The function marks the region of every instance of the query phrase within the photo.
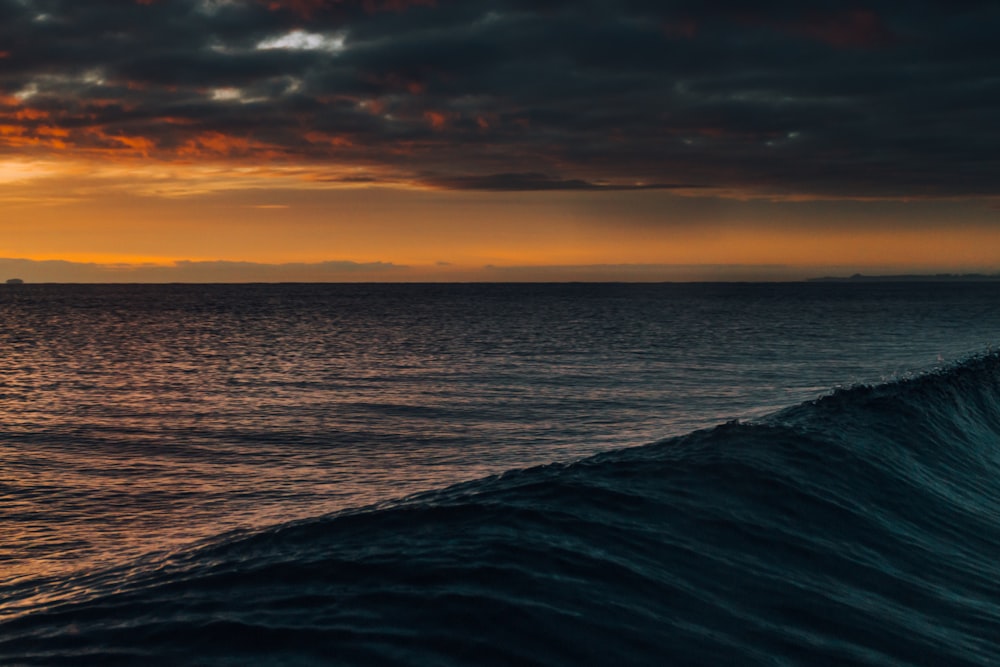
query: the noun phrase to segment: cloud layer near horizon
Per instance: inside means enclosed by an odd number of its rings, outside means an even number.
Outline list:
[[[268,263],[218,260],[214,261],[181,260],[168,264],[76,262],[63,260],[35,260],[19,258],[0,258],[0,274],[7,278],[19,278],[31,283],[43,282],[107,283],[152,282],[156,283],[177,282],[215,283],[237,282],[344,282],[393,280],[393,276],[405,276],[408,267],[384,262],[329,261],[310,263]]]
[[[7,158],[56,159],[63,155],[115,161],[286,166],[300,177],[336,184],[392,183],[439,189],[507,191],[688,188],[746,195],[912,198],[997,195],[1000,186],[1000,135],[994,130],[1000,107],[1000,67],[1000,6],[993,2],[761,2],[663,2],[648,0],[252,0],[0,0],[0,147]]]
[[[746,281],[769,280],[797,280],[812,275],[802,268],[771,264],[608,264],[570,265],[455,267],[444,261],[431,266],[414,267],[384,262],[326,261],[322,262],[272,263],[218,260],[208,261],[181,260],[167,264],[76,262],[63,260],[35,260],[20,258],[0,258],[0,286],[4,279],[17,278],[29,283],[268,283],[291,282],[336,283],[361,282],[453,282],[616,281],[633,282],[723,280]]]

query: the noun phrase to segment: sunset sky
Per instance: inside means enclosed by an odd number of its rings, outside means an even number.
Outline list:
[[[30,281],[509,280],[785,280],[832,273],[1000,272],[1000,2],[758,2],[623,0],[0,0],[0,278],[18,276]]]

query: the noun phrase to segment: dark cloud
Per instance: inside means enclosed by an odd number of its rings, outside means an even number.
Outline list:
[[[1000,6],[992,2],[869,2],[768,0],[760,3],[639,0],[410,0],[0,0],[0,145],[7,154],[81,151],[97,156],[170,161],[220,159],[355,166],[369,179],[425,183],[434,187],[491,190],[586,190],[669,187],[676,183],[703,183],[730,192],[849,197],[945,197],[996,195],[1000,178],[1000,91],[995,74],[1000,68]]]
[[[696,189],[706,187],[698,184],[632,183],[591,182],[580,179],[560,179],[538,173],[504,173],[479,176],[427,177],[421,179],[423,183],[437,188],[456,190],[509,191],[542,191],[565,190],[599,191],[686,189]]]

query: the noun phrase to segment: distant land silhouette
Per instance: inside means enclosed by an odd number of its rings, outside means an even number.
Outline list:
[[[834,277],[830,276],[807,279],[810,282],[969,282],[1000,281],[1000,274],[982,274],[978,273],[960,274],[941,273],[937,274],[909,274],[887,275],[865,275],[857,273],[848,277]]]

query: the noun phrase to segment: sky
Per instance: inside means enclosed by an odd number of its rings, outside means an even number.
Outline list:
[[[660,280],[791,280],[826,274],[1000,271],[1000,2],[875,1],[451,0],[0,0],[0,276],[37,281],[100,282]]]

